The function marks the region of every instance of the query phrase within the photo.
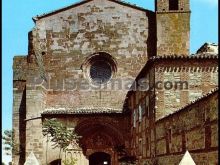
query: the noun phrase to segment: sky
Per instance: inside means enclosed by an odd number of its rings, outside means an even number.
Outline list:
[[[12,129],[12,107],[13,103],[12,82],[12,67],[13,57],[16,55],[27,55],[28,49],[28,33],[34,26],[34,22],[32,21],[32,17],[57,9],[67,6],[80,1],[78,0],[48,0],[44,1],[30,0],[3,0],[2,5],[2,24],[2,44],[2,85],[2,131],[8,129]],[[206,42],[218,43],[218,0],[190,0],[191,14],[190,53],[195,53],[200,46]],[[154,0],[123,0],[150,10],[154,10]],[[9,156],[5,156],[2,151],[3,159],[5,163],[9,162],[11,158]]]

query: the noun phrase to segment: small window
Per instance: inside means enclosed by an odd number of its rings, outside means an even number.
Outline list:
[[[136,111],[134,109],[133,118],[133,126],[135,129],[136,125]]]
[[[146,109],[146,115],[149,119],[150,116],[150,113],[149,106],[147,106]]]
[[[180,0],[169,0],[169,10],[178,10],[178,4],[179,6],[178,1]]]
[[[136,106],[138,104],[139,100],[139,93],[141,92],[137,91],[135,93],[135,100]]]
[[[135,109],[136,113],[136,121],[138,121],[139,117],[139,113],[138,115],[139,112],[138,107]]]
[[[145,101],[147,100],[144,99],[141,104],[142,108],[142,112],[143,111],[142,113],[143,117],[146,113],[146,105]]]
[[[141,103],[138,107],[139,115],[139,122],[143,121],[142,120],[142,110]]]
[[[139,155],[142,155],[143,146],[142,141],[142,139],[139,139],[139,148],[138,146],[139,150]]]
[[[150,116],[149,107],[149,96],[147,95],[145,100],[146,108],[146,116],[149,117]]]
[[[136,102],[135,98],[135,94],[133,94],[132,97],[132,108],[134,108],[136,104],[135,100]]]
[[[149,150],[149,140],[147,136],[146,141],[146,149]]]
[[[168,142],[171,143],[172,137],[172,131],[173,130],[169,129],[168,128],[167,133]]]

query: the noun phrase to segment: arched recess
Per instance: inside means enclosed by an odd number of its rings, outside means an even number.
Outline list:
[[[124,139],[123,135],[120,130],[111,124],[108,123],[103,121],[89,119],[82,122],[81,122],[76,126],[75,131],[82,137],[80,140],[80,144],[84,151],[86,156],[89,156],[90,154],[98,151],[107,153],[112,151],[113,153],[114,147],[125,144],[124,143]],[[89,149],[89,152],[86,152],[87,149]]]

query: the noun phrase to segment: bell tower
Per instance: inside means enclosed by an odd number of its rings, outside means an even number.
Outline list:
[[[155,0],[156,19],[157,39],[157,55],[160,56],[174,55],[174,54],[178,55],[182,55],[186,56],[189,55],[190,37],[190,9],[189,0]]]

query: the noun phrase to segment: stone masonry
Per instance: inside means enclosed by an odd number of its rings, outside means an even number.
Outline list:
[[[92,113],[100,110],[105,112],[122,113],[125,97],[128,90],[111,90],[110,82],[114,79],[134,79],[149,57],[154,55],[156,51],[155,28],[155,16],[153,12],[148,10],[117,1],[105,0],[94,0],[90,1],[83,1],[63,9],[39,16],[33,18],[36,24],[32,31],[29,34],[29,51],[27,56],[15,56],[13,65],[14,73],[14,82],[20,81],[24,82],[26,89],[25,107],[22,121],[25,127],[22,133],[24,135],[23,142],[18,140],[19,143],[25,144],[23,155],[19,156],[14,155],[13,164],[22,164],[29,153],[33,151],[40,162],[45,164],[45,153],[44,146],[46,145],[43,139],[41,131],[42,127],[42,121],[41,116],[44,111],[58,111],[61,109],[68,113],[73,113],[77,111]],[[96,59],[100,59],[108,61],[111,65],[112,72],[112,78],[107,84],[107,90],[83,90],[79,89],[75,90],[74,85],[89,84],[91,79],[88,73],[89,69]],[[20,119],[15,112],[13,129],[20,130],[19,126],[16,124],[15,119]],[[46,77],[46,81],[42,79],[42,75]],[[15,94],[14,100],[19,101]],[[18,88],[20,84],[14,84],[18,86],[14,86]],[[127,129],[127,125],[121,127]],[[19,135],[16,135],[16,139],[19,139]]]
[[[156,162],[160,164],[164,162],[170,162],[167,164],[178,164],[186,150],[195,154],[193,156],[196,164],[201,164],[204,162],[213,162],[212,165],[217,162],[217,140],[215,136],[217,121],[217,111],[218,103],[216,90],[212,96],[206,96],[218,87],[218,65],[217,61],[218,57],[214,55],[205,56],[195,56],[183,57],[174,56],[150,58],[136,79],[137,89],[136,91],[130,91],[127,96],[127,104],[132,112],[131,117],[131,134],[132,138],[131,143],[131,155],[135,155],[138,160],[138,164],[151,163]],[[201,132],[201,128],[205,128],[203,122],[207,122],[205,118],[209,119],[210,112],[215,116],[211,123],[210,127],[213,127],[213,137],[210,137],[209,133]],[[147,80],[149,86],[144,90],[143,86],[140,82],[141,78]],[[212,139],[213,146],[205,147],[204,139],[210,142],[210,138]],[[207,153],[209,157],[203,157]]]
[[[156,5],[155,3],[156,8],[157,38],[157,55],[159,56],[174,55],[183,55],[187,56],[189,53],[189,48],[190,28],[190,13],[189,0],[178,0],[178,3],[177,10],[171,10],[170,11],[169,6],[172,1],[173,0],[156,0]]]
[[[192,123],[192,128],[183,133],[175,133],[176,127],[180,127],[179,119],[182,113],[182,123],[187,123],[187,117],[193,113],[198,114],[198,106],[205,104],[216,106],[216,93],[210,95],[204,104],[203,99],[183,109],[179,113],[178,109],[205,95],[218,86],[217,78],[218,74],[217,60],[219,56],[210,54],[203,56],[189,56],[190,15],[189,0],[178,0],[178,4],[171,0],[155,0],[156,12],[152,11],[118,0],[84,0],[73,5],[34,17],[35,26],[28,34],[29,39],[28,52],[27,56],[15,56],[13,63],[13,128],[15,132],[15,141],[19,147],[19,153],[13,153],[13,165],[23,165],[29,154],[33,152],[41,165],[55,165],[59,160],[59,149],[53,149],[51,143],[47,143],[42,133],[42,125],[45,119],[56,118],[70,129],[74,129],[82,138],[77,146],[69,146],[67,151],[61,154],[62,159],[73,156],[78,160],[76,165],[91,165],[95,163],[92,157],[101,153],[109,156],[108,164],[119,165],[119,159],[123,158],[115,148],[124,145],[127,157],[134,156],[137,160],[137,165],[146,162],[153,164],[153,161],[178,163],[186,148],[190,152],[195,149],[196,153],[191,154],[195,161],[201,163],[200,158],[206,161],[209,157],[214,164],[217,160],[216,125],[217,117],[211,118],[216,110],[214,106],[213,112],[204,109],[204,121],[209,124],[203,129],[199,129],[204,122]],[[187,89],[174,89],[168,90],[155,88],[156,82],[177,81],[186,81],[190,84]],[[133,83],[142,78],[147,78],[151,90],[143,91],[139,90],[129,91]],[[122,81],[130,80],[126,88],[117,88]],[[204,159],[204,153],[206,149],[210,151]],[[211,140],[205,136],[212,132]],[[169,156],[173,152],[178,156]],[[194,138],[193,133],[199,136]],[[97,161],[103,161],[99,157]],[[168,123],[169,127],[165,128]]]

